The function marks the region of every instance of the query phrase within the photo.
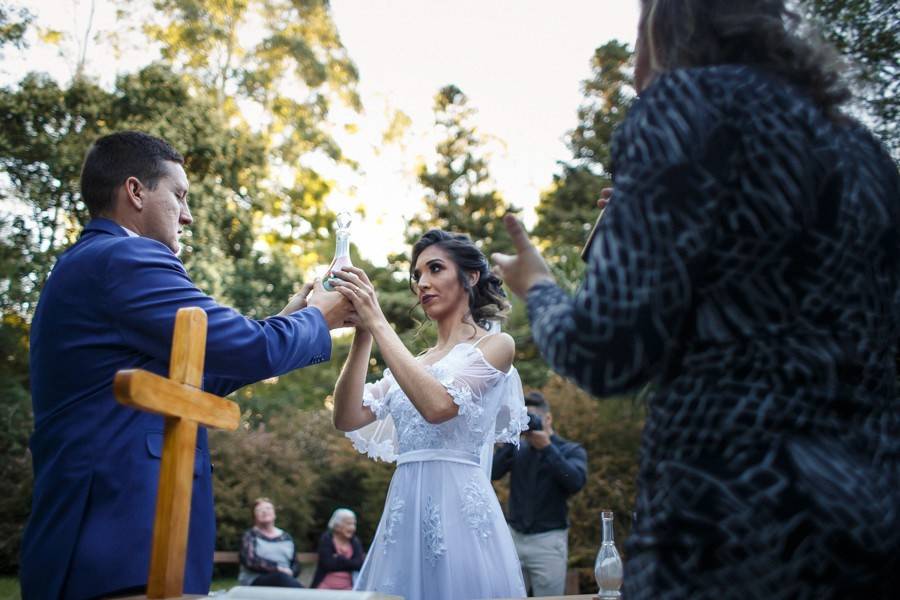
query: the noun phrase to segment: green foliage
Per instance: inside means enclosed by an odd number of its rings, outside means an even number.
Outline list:
[[[516,346],[514,364],[519,373],[525,387],[537,388],[544,385],[552,373],[551,369],[543,359],[535,343],[532,335],[525,302],[512,295],[510,299],[512,306],[508,319],[503,328],[508,333],[514,338]]]
[[[25,77],[16,89],[0,88],[0,116],[5,124],[0,139],[0,163],[9,185],[0,187],[0,199],[14,202],[25,216],[15,219],[5,216],[5,225],[12,226],[17,247],[6,251],[19,254],[20,262],[11,274],[15,277],[3,293],[2,305],[25,317],[31,312],[54,259],[61,249],[73,241],[81,223],[86,220],[86,211],[77,189],[80,167],[88,142],[105,131],[104,120],[112,109],[112,96],[96,86],[79,81],[66,90],[45,76],[32,74]]]
[[[585,98],[578,112],[578,124],[568,135],[568,146],[572,154],[571,160],[562,164],[562,173],[554,176],[553,186],[542,195],[536,210],[539,219],[533,233],[539,240],[540,248],[559,281],[570,287],[582,278],[583,268],[580,252],[598,215],[596,201],[602,189],[612,185],[609,172],[610,152],[609,148],[615,127],[624,119],[634,95],[631,71],[632,52],[627,45],[617,41],[611,41],[596,49],[591,60],[592,77],[583,83]]]
[[[219,109],[231,115],[238,113],[236,98],[253,102],[263,111],[270,154],[285,164],[293,164],[309,151],[320,150],[336,159],[341,157],[340,149],[323,128],[333,95],[357,110],[361,106],[355,87],[358,75],[341,42],[325,0],[233,0],[226,2],[211,0],[155,0],[154,6],[163,21],[144,25],[147,34],[162,45],[163,56],[191,76],[202,89],[213,91]],[[259,40],[245,45],[246,29],[252,25]]]
[[[426,190],[426,214],[413,219],[409,226],[408,241],[413,244],[428,229],[439,228],[468,234],[486,254],[497,251],[506,252],[511,250],[512,245],[500,218],[511,210],[491,184],[487,161],[483,151],[484,142],[470,121],[474,112],[466,95],[456,86],[450,85],[440,89],[435,98],[434,110],[436,128],[444,136],[437,146],[438,160],[432,167],[422,166],[418,176],[419,182]]]
[[[252,525],[250,506],[253,499],[260,496],[270,497],[276,505],[278,526],[291,533],[299,550],[313,550],[334,509],[344,507],[354,510],[359,517],[358,533],[367,546],[372,542],[394,465],[374,463],[356,452],[349,441],[332,427],[330,410],[321,409],[286,411],[255,427],[246,419],[237,432],[210,432],[210,444],[214,465],[214,480],[218,526],[217,548],[237,549],[243,531]]]
[[[19,583],[17,578],[13,577],[0,577],[0,599],[5,600],[20,600],[21,596]]]
[[[332,214],[325,203],[333,185],[303,163],[311,153],[353,166],[329,134],[329,117],[336,102],[358,110],[357,70],[342,45],[325,0],[154,0],[155,16],[144,23],[144,33],[161,48],[164,60],[120,77],[110,90],[81,75],[66,85],[34,72],[0,91],[0,264],[0,388],[4,391],[0,417],[0,572],[14,572],[32,487],[27,440],[32,426],[28,374],[28,328],[38,294],[57,256],[74,241],[88,217],[78,191],[78,177],[85,149],[100,135],[130,127],[164,137],[185,155],[194,223],[184,241],[183,259],[197,286],[254,319],[277,313],[313,266],[327,262],[333,249]],[[370,545],[394,467],[362,458],[330,423],[330,393],[350,346],[350,333],[335,337],[331,361],[250,386],[233,395],[245,412],[238,432],[211,432],[220,549],[236,549],[242,532],[251,525],[250,502],[259,495],[271,496],[278,508],[278,524],[295,535],[299,549],[312,550],[332,511],[341,505],[358,512],[360,537]],[[619,546],[630,529],[643,409],[640,401],[622,397],[598,401],[549,371],[533,342],[524,304],[516,299],[506,329],[517,341],[516,365],[527,388],[540,388],[552,402],[557,431],[587,447],[590,472],[586,488],[571,499],[570,564],[590,568],[600,539],[599,510],[615,510]],[[613,40],[597,48],[591,60],[592,76],[583,83],[584,99],[567,143],[571,154],[538,205],[534,237],[563,285],[572,288],[583,274],[579,251],[597,215],[595,198],[609,184],[609,146],[613,130],[624,117],[633,97],[630,48]],[[410,222],[410,242],[431,226],[468,233],[487,254],[512,247],[499,218],[510,209],[491,183],[485,140],[472,123],[475,110],[459,87],[443,87],[435,97],[435,125],[441,137],[435,162],[419,169],[418,180],[425,189],[426,212]],[[803,0],[803,10],[818,20],[826,35],[854,62],[864,109],[896,158],[900,149],[898,129],[900,22],[897,4],[888,0]],[[387,318],[415,355],[433,342],[435,334],[408,288],[408,257],[393,255],[387,268],[375,268],[355,253],[351,260],[371,275]],[[0,51],[21,50],[34,17],[27,11],[0,0]],[[384,143],[396,142],[410,125],[409,117],[397,110],[384,133]],[[376,348],[368,379],[380,378],[385,365]],[[501,499],[508,495],[504,481],[496,486]],[[118,0],[126,11],[136,0]]]
[[[238,402],[244,412],[245,420],[253,426],[269,423],[274,419],[281,419],[286,415],[295,415],[298,409],[314,411],[322,409],[329,400],[342,365],[348,355],[352,336],[348,334],[333,338],[333,343],[331,360],[242,388],[233,394],[233,399]]]
[[[0,573],[13,572],[18,562],[20,539],[28,513],[32,486],[31,459],[28,449],[28,439],[33,423],[28,382],[28,326],[18,315],[8,314],[0,322],[0,388],[3,392],[0,408],[0,456],[5,457],[0,464]]]
[[[615,538],[621,553],[624,541],[631,529],[631,516],[634,509],[640,438],[645,416],[643,405],[631,398],[611,398],[599,400],[582,391],[572,383],[554,374],[540,390],[551,403],[554,430],[561,436],[583,445],[588,455],[588,475],[585,487],[569,499],[569,567],[592,567],[601,541],[600,512],[611,509],[615,514]],[[493,484],[502,503],[507,503],[509,491],[509,476]]]
[[[585,488],[570,500],[570,564],[583,567],[592,566],[601,540],[600,513],[604,510],[612,510],[615,514],[616,539],[620,547],[630,531],[635,502],[639,447],[644,420],[644,406],[633,398],[621,397],[598,400],[582,391],[573,384],[555,375],[541,391],[551,400],[555,427],[562,436],[582,443],[588,454],[588,480]]]
[[[120,77],[111,93],[84,79],[77,80],[66,90],[45,76],[30,74],[14,89],[0,89],[0,114],[5,115],[6,127],[0,141],[0,162],[11,185],[2,190],[3,197],[21,207],[26,215],[7,222],[15,239],[4,250],[5,255],[19,254],[8,269],[10,285],[0,296],[3,308],[28,317],[56,256],[76,238],[77,232],[89,219],[77,186],[84,150],[99,136],[119,129],[138,129],[166,138],[184,154],[191,181],[191,203],[196,222],[185,241],[183,258],[198,285],[252,315],[268,316],[282,307],[299,279],[299,263],[287,253],[275,254],[254,249],[257,233],[254,219],[258,209],[250,195],[267,175],[265,148],[258,135],[241,128],[229,129],[206,99],[191,94],[185,80],[163,65],[150,65],[137,73]]]
[[[21,530],[28,512],[31,481],[26,445],[31,426],[27,360],[28,327],[38,296],[57,256],[74,241],[89,217],[77,187],[84,152],[97,137],[116,130],[137,129],[168,139],[185,157],[194,223],[183,240],[183,261],[200,289],[251,317],[263,318],[279,311],[309,271],[332,252],[331,213],[324,204],[331,185],[309,168],[294,166],[302,155],[316,151],[349,163],[325,132],[329,103],[333,97],[358,109],[355,68],[346,56],[324,2],[265,1],[243,3],[159,2],[159,15],[168,20],[165,39],[159,39],[169,62],[150,65],[118,78],[112,89],[104,89],[85,75],[63,85],[42,74],[29,73],[15,85],[0,89],[0,117],[4,124],[0,139],[0,304],[1,386],[5,390],[0,448],[10,460],[4,461],[0,508],[0,571],[15,570]],[[282,386],[261,383],[241,391],[249,420],[259,425],[269,413],[276,420],[302,406],[320,409],[331,390],[348,342],[337,341],[333,363],[285,376]],[[214,63],[223,38],[213,30],[236,16],[260,18],[267,36],[253,49],[229,48],[238,59],[224,65]],[[18,47],[31,15],[0,3],[0,43]],[[236,100],[257,104],[265,116],[260,124],[245,117]],[[285,455],[296,451],[289,441],[278,441]],[[193,43],[208,34],[211,46]],[[234,511],[226,502],[223,511]]]
[[[900,162],[900,58],[900,5],[894,0],[803,0],[800,7],[817,23],[827,39],[834,44],[849,61],[859,87],[857,91],[863,111],[872,121],[873,130],[882,140],[892,153],[895,160]]]
[[[253,428],[246,421],[237,432],[211,432],[210,441],[217,501],[217,547],[239,549],[241,535],[252,523],[251,503],[256,497],[266,496],[273,500],[278,510],[279,525],[301,540],[313,527],[310,493],[316,485],[319,473],[309,462],[308,448],[305,443],[308,438],[297,433],[293,435],[280,435],[275,429],[280,424],[277,417],[271,419],[269,426],[263,425]],[[301,423],[308,423],[311,419],[305,418]]]
[[[34,20],[34,16],[25,7],[16,7],[12,5],[5,0],[0,0],[0,48],[7,44],[13,45],[18,48],[22,48],[26,45],[24,37],[28,28]]]

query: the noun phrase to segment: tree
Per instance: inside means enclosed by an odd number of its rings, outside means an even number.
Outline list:
[[[270,172],[245,199],[256,214],[258,229],[265,214],[267,224],[263,229],[270,242],[293,244],[298,233],[309,241],[326,239],[334,215],[325,206],[324,199],[331,188],[316,171],[301,164],[308,154],[320,153],[334,160],[350,164],[326,129],[331,104],[337,99],[357,111],[362,107],[356,89],[358,75],[342,44],[325,0],[154,0],[155,18],[143,27],[148,36],[160,44],[163,57],[188,78],[193,89],[212,98],[214,107],[227,121],[240,121],[242,126],[259,133]],[[134,0],[121,0],[126,7]],[[254,114],[252,121],[243,115]]]
[[[333,96],[358,108],[355,70],[339,41],[324,2],[261,1],[246,3],[158,2],[171,24],[162,45],[172,63],[191,62],[182,72],[163,62],[120,76],[111,89],[101,88],[87,72],[64,84],[38,73],[28,74],[15,85],[0,88],[0,280],[0,388],[7,390],[0,447],[5,457],[0,507],[4,543],[0,545],[0,572],[15,571],[20,536],[28,510],[31,481],[27,441],[32,425],[27,364],[29,325],[39,293],[58,255],[74,241],[89,216],[79,194],[78,183],[84,152],[97,137],[120,129],[139,129],[167,139],[185,156],[194,224],[182,241],[184,264],[200,288],[249,316],[265,317],[281,309],[305,273],[332,250],[331,213],[324,204],[331,185],[310,168],[297,166],[301,157],[318,151],[336,160],[345,160],[327,133],[327,110]],[[321,406],[330,391],[348,344],[338,342],[332,364],[286,376],[286,387],[258,384],[240,391],[238,400],[246,399],[249,420],[264,421],[262,409],[274,417],[292,407]],[[223,79],[208,80],[207,46],[191,47],[191,35],[208,33],[216,24],[204,20],[220,6],[235,11],[251,6],[266,24],[267,37],[245,54],[238,47],[231,67],[220,69]],[[0,5],[0,46],[20,47],[30,14]],[[246,103],[254,103],[264,112],[261,120],[245,118]],[[277,91],[288,77],[295,83],[288,91]],[[280,448],[293,451],[288,440]]]
[[[411,220],[408,239],[413,244],[427,229],[436,228],[465,233],[486,253],[511,250],[512,246],[501,220],[502,216],[511,210],[496,190],[492,188],[487,160],[484,155],[484,142],[471,122],[474,111],[466,95],[455,85],[447,85],[436,93],[434,107],[436,128],[444,137],[436,146],[438,157],[434,166],[422,165],[417,178],[425,190],[426,213]]]
[[[591,60],[592,77],[583,82],[584,102],[578,110],[578,125],[569,133],[567,144],[572,154],[570,161],[561,162],[562,172],[554,176],[552,187],[542,195],[537,208],[538,222],[533,232],[545,257],[561,283],[571,285],[580,280],[583,268],[579,253],[598,215],[595,201],[603,188],[612,185],[609,171],[610,145],[614,129],[624,118],[635,94],[631,74],[631,51],[625,43],[611,41],[596,49]]]
[[[3,392],[0,408],[0,454],[5,458],[0,465],[0,573],[14,572],[18,561],[20,540],[28,514],[32,488],[31,459],[28,449],[28,442],[33,420],[28,384],[28,327],[26,322],[16,315],[4,314],[0,323],[0,388]]]
[[[816,22],[824,35],[850,62],[851,72],[859,86],[858,95],[858,107],[871,122],[874,130],[892,153],[895,160],[900,162],[900,50],[900,5],[894,0],[802,0],[803,11]]]
[[[57,255],[73,241],[89,217],[77,187],[84,152],[97,137],[119,129],[140,129],[169,140],[184,155],[192,183],[191,196],[196,223],[185,242],[184,257],[199,285],[246,310],[276,311],[289,297],[300,271],[283,257],[273,257],[253,247],[254,238],[243,197],[266,176],[266,156],[258,135],[244,129],[231,129],[216,117],[208,100],[191,95],[183,79],[159,64],[120,78],[111,93],[84,79],[77,79],[66,89],[43,75],[28,75],[17,87],[0,90],[0,112],[5,126],[0,145],[0,164],[10,184],[0,189],[3,199],[18,208],[18,218],[5,224],[12,234],[7,252],[17,253],[9,282],[0,295],[0,306],[29,320],[38,294]]]
[[[278,511],[278,525],[294,536],[298,551],[314,549],[334,508],[349,507],[359,515],[359,535],[367,548],[372,542],[394,466],[387,463],[377,463],[359,454],[345,436],[332,427],[330,410],[321,408],[284,411],[262,423],[254,424],[245,418],[236,432],[210,431],[211,458],[216,466],[213,473],[216,492],[217,548],[239,548],[241,534],[252,524],[250,509],[253,498],[264,496],[272,498]]]
[[[591,573],[601,538],[600,513],[604,510],[613,510],[615,517],[616,542],[619,550],[623,552],[623,543],[630,533],[636,496],[640,440],[645,418],[645,410],[641,403],[631,398],[610,398],[599,401],[555,374],[540,391],[551,401],[555,427],[562,436],[582,444],[588,454],[588,476],[586,486],[569,500],[569,517],[572,524],[569,541],[569,564],[574,568],[587,569]],[[582,578],[582,586],[595,584],[593,578],[589,576],[587,583]]]
[[[18,530],[0,550],[0,568],[16,564],[18,537],[28,511],[29,470],[25,443],[32,425],[28,390],[27,343],[29,323],[40,291],[58,254],[74,241],[79,230],[89,218],[77,187],[84,152],[98,136],[119,129],[139,129],[168,139],[184,155],[191,182],[191,207],[196,220],[184,242],[183,258],[196,283],[222,303],[262,317],[277,312],[287,300],[301,276],[302,253],[296,256],[275,243],[266,248],[257,248],[251,209],[245,198],[268,172],[265,145],[258,134],[244,127],[230,127],[221,120],[208,98],[191,94],[187,82],[164,65],[152,65],[138,72],[120,77],[114,89],[108,92],[83,77],[64,88],[46,76],[29,74],[15,88],[0,88],[0,119],[5,124],[0,141],[0,200],[11,209],[0,217],[0,310],[0,350],[4,359],[0,381],[10,393],[6,416],[9,427],[0,440],[5,456],[12,456],[0,489],[2,517]],[[301,402],[309,398],[281,394],[280,403]],[[320,405],[330,387],[318,397]],[[299,238],[292,242],[301,249]]]
[[[25,43],[25,33],[33,21],[34,17],[26,8],[13,6],[4,0],[0,0],[0,48],[6,44],[10,44],[18,48],[24,47]]]

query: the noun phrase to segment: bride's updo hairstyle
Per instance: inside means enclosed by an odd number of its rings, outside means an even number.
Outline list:
[[[491,321],[504,321],[510,309],[510,304],[502,287],[502,280],[490,270],[485,256],[466,234],[451,233],[435,228],[425,233],[413,246],[410,267],[410,289],[415,292],[415,282],[413,274],[418,257],[427,248],[434,245],[445,251],[457,267],[459,284],[468,292],[470,314],[477,325],[489,330]],[[478,272],[479,277],[476,285],[470,285],[467,273]]]

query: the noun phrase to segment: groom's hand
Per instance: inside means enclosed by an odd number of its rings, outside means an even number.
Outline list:
[[[307,300],[308,306],[317,308],[323,315],[330,329],[345,327],[347,322],[352,321],[354,310],[352,304],[341,294],[337,292],[330,292],[325,290],[320,279],[316,278],[313,290]]]
[[[313,288],[313,283],[304,283],[299,292],[293,296],[285,307],[278,314],[278,316],[285,316],[303,309],[307,307],[307,298]]]

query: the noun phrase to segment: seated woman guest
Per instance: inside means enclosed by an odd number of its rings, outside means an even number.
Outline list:
[[[900,419],[895,362],[900,334],[900,181],[895,163],[876,139],[842,109],[850,94],[832,53],[804,28],[785,0],[642,0],[635,75],[639,97],[616,133],[611,149],[614,192],[590,250],[585,280],[573,297],[561,289],[516,220],[505,217],[519,254],[493,257],[498,271],[515,293],[526,298],[535,343],[552,367],[599,397],[619,394],[653,381],[640,453],[636,524],[626,544],[625,594],[630,600],[665,598],[894,598],[900,586]]]
[[[328,523],[328,529],[320,538],[318,549],[318,561],[316,571],[311,586],[313,588],[339,590],[353,590],[353,574],[361,569],[364,559],[364,554],[361,542],[356,535],[356,516],[354,512],[345,508],[335,510]]]
[[[238,581],[242,586],[259,586],[299,588],[303,587],[296,578],[300,571],[295,559],[295,547],[291,535],[274,526],[276,515],[274,505],[270,499],[262,497],[255,500],[253,506],[254,526],[245,532],[242,539],[240,554],[240,571]]]

